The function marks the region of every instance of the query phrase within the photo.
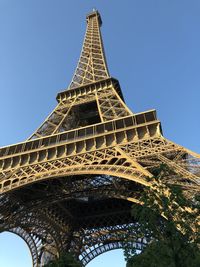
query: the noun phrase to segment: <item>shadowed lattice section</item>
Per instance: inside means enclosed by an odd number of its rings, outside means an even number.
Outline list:
[[[87,27],[84,41],[82,49],[80,58],[74,75],[71,83],[69,87],[71,89],[77,87],[81,85],[87,84],[101,80],[109,77],[104,51],[103,44],[101,36],[100,27],[102,23],[100,15],[98,11],[94,11],[87,16]]]
[[[37,244],[41,241],[40,240],[36,240],[38,239],[34,236],[32,236],[23,229],[19,227],[15,228],[12,229],[8,231],[12,233],[13,233],[21,237],[26,243],[30,251],[32,257],[32,261],[33,267],[37,267],[38,265],[38,247],[41,246]]]
[[[98,256],[106,252],[117,249],[122,249],[126,246],[125,242],[119,241],[115,241],[117,242],[114,242],[106,244],[102,244],[91,249],[87,252],[84,253],[86,254],[81,255],[80,259],[83,266],[85,266],[91,261]],[[132,244],[132,245],[136,250],[141,251],[143,248],[143,239],[141,242],[137,242]]]

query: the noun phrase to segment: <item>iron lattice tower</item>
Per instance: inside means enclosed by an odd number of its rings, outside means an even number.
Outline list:
[[[163,178],[163,183],[180,184],[188,195],[195,194],[199,189],[200,165],[200,155],[170,141],[163,137],[160,122],[157,118],[155,110],[134,114],[129,110],[124,101],[119,82],[109,75],[104,52],[100,29],[102,23],[99,11],[94,11],[87,16],[87,28],[80,58],[76,70],[69,88],[61,92],[57,96],[58,105],[39,128],[25,142],[1,148],[0,153],[0,231],[11,231],[22,237],[29,246],[33,261],[33,267],[39,267],[63,250],[70,250],[81,260],[83,267],[95,257],[104,252],[113,249],[123,247],[122,233],[126,231],[131,222],[130,209],[132,203],[138,203],[138,198],[143,188],[150,185],[146,178],[153,176],[153,170],[162,163],[167,164],[171,171],[167,177]],[[135,236],[135,245],[139,248],[142,244],[142,240]]]

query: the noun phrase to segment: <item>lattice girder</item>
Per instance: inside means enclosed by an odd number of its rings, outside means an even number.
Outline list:
[[[1,182],[4,186],[2,188],[2,192],[6,192],[17,187],[21,186],[44,179],[61,176],[67,176],[73,174],[100,174],[105,173],[108,175],[118,175],[125,178],[133,180],[146,185],[145,178],[147,176],[151,176],[151,173],[146,171],[139,162],[140,157],[137,162],[137,157],[131,158],[130,147],[124,146],[120,146],[119,149],[105,149],[94,152],[82,154],[75,156],[53,160],[46,162],[34,164],[22,167],[15,171],[12,169],[9,171],[3,173],[4,180]],[[156,146],[152,147],[153,140],[149,140],[150,149],[152,150],[150,155],[146,145],[144,152],[140,148],[139,154],[142,154],[143,158],[146,153],[150,158],[157,152],[157,156],[160,161],[156,164],[166,163],[171,169],[173,166],[173,171],[179,175],[179,179],[176,178],[177,182],[183,184],[187,181],[189,187],[198,188],[199,183],[198,176],[177,163],[175,163],[158,152],[161,151],[162,153],[165,147],[165,153],[172,153],[175,149],[173,144],[167,144],[164,146],[158,146],[158,140],[156,140]],[[127,152],[127,157],[118,153],[121,150]],[[196,166],[199,175],[199,160]],[[150,169],[155,166],[150,165],[147,169]],[[187,168],[191,166],[187,164]],[[164,140],[160,140],[161,143]],[[184,179],[180,178],[184,176]],[[10,181],[9,186],[8,181]]]
[[[56,197],[54,194],[54,200],[52,199],[53,202],[49,201],[45,204],[50,208],[41,207],[40,203],[37,202],[37,194],[34,202],[30,204],[34,207],[27,206],[27,202],[20,202],[20,210],[24,205],[25,210],[18,211],[10,221],[14,221],[14,225],[9,227],[13,227],[17,224],[29,231],[29,234],[39,240],[39,247],[37,247],[38,251],[39,258],[43,257],[43,250],[40,248],[45,248],[45,251],[48,251],[48,246],[44,242],[46,234],[51,233],[52,231],[52,226],[56,230],[55,234],[57,241],[60,235],[61,240],[56,242],[61,244],[61,241],[68,243],[69,248],[70,248],[79,255],[83,253],[85,259],[87,254],[90,254],[91,250],[97,249],[98,246],[102,246],[103,239],[106,244],[110,242],[115,240],[115,242],[120,239],[114,238],[119,231],[119,226],[113,226],[112,226],[113,230],[112,231],[114,236],[111,239],[111,233],[106,237],[104,233],[104,237],[99,235],[96,236],[96,239],[91,239],[95,235],[90,236],[88,231],[81,230],[82,236],[81,240],[85,240],[81,247],[81,252],[77,249],[76,242],[80,242],[80,237],[78,240],[76,230],[73,234],[74,238],[70,237],[70,227],[62,226],[62,219],[61,221],[62,214],[59,215],[59,211],[58,207],[60,206],[59,198],[57,201],[59,205],[53,209],[54,202]],[[85,186],[84,191],[88,192],[85,196],[89,196],[95,194],[96,198],[99,195],[102,199],[106,199],[106,197],[113,197],[122,198],[123,195],[126,200],[126,195],[132,195],[132,190],[130,190],[130,185],[128,185],[128,191],[124,189],[125,183],[122,190],[122,183],[121,188],[117,185],[120,180],[119,178],[115,178],[107,177],[103,178],[100,176],[95,178],[96,182],[92,181],[93,178],[91,176],[91,184],[86,177],[85,180]],[[120,221],[111,217],[107,214],[103,221],[101,218],[102,225],[104,220],[110,225],[114,225],[117,223],[119,225]],[[78,193],[82,187],[83,191],[83,182],[77,184],[77,179],[74,179],[75,186],[74,191],[77,199],[77,193],[82,197],[85,195]],[[80,230],[86,227],[88,229],[89,224],[84,220],[88,218],[86,217],[80,218],[80,211],[78,211],[79,216],[81,225],[79,226]],[[73,190],[72,183],[68,181],[68,197],[73,198]],[[125,220],[124,213],[126,209],[121,209],[115,214],[121,214],[121,222]],[[97,225],[99,222],[99,216],[94,220],[95,216],[91,217],[93,225]],[[47,232],[42,229],[43,225],[47,225],[51,226]],[[109,213],[113,216],[114,212],[114,206],[116,210],[116,206],[115,204]],[[72,218],[71,223],[74,227],[77,223],[77,218],[75,223]],[[97,184],[100,190],[99,190],[94,193],[94,188],[97,188]],[[93,205],[93,210],[95,207],[95,212],[98,211],[97,207]],[[31,207],[31,214],[27,214],[26,210],[30,211]],[[69,246],[69,240],[73,240],[71,245]],[[111,189],[106,189],[106,183],[110,188]],[[41,263],[37,262],[38,265],[33,265],[39,267]],[[61,200],[66,199],[62,195]],[[113,183],[116,185],[110,187]],[[105,216],[105,210],[102,215]],[[16,196],[14,200],[16,204]],[[93,229],[91,233],[94,233],[94,229]],[[38,209],[41,211],[38,214]],[[119,190],[115,191],[117,187]],[[17,218],[21,219],[19,222]],[[37,236],[42,237],[38,239]],[[34,189],[33,192],[37,192]],[[36,205],[33,203],[38,203]],[[68,207],[65,205],[66,209]],[[67,214],[71,213],[69,211]],[[59,225],[55,222],[57,221]],[[98,230],[96,230],[97,235]],[[53,249],[51,245],[51,250]],[[40,219],[43,218],[43,221]],[[104,188],[100,187],[104,186]]]
[[[87,84],[101,80],[109,77],[109,73],[107,67],[106,61],[100,29],[102,22],[98,11],[94,11],[87,16],[87,27],[84,41],[82,49],[81,54],[76,70],[69,88],[75,88],[85,84]]]
[[[99,118],[99,122],[103,122],[127,116],[133,115],[133,114],[124,103],[123,98],[120,87],[118,81],[112,78],[110,78],[98,82],[83,86],[79,88],[64,91],[58,94],[57,99],[59,103],[52,113],[50,114],[44,122],[29,139],[33,139],[41,137],[55,134],[70,130],[71,129],[86,126],[89,124],[88,122],[80,119],[82,113],[86,107],[86,105],[93,103],[96,105],[91,109],[95,110],[96,114]]]
[[[39,179],[43,179],[47,174],[50,178],[50,171],[54,175],[64,175],[64,173],[77,172],[85,173],[85,171],[98,173],[104,171],[111,175],[113,174],[112,172],[122,173],[126,176],[135,171],[138,175],[136,168],[128,167],[132,164],[123,156],[118,156],[119,152],[114,149],[117,145],[125,145],[132,141],[137,140],[137,142],[145,136],[151,138],[156,135],[159,136],[159,122],[153,119],[155,115],[154,111],[145,113],[110,122],[98,124],[95,126],[88,127],[73,131],[67,132],[58,136],[53,136],[39,140],[29,141],[23,144],[8,148],[4,148],[1,152],[2,156],[0,162],[2,170],[0,174],[1,193],[5,192],[5,188],[8,190],[28,183],[27,177],[30,183]],[[148,118],[149,122],[144,125],[139,123],[140,118]],[[21,150],[20,152],[13,155],[13,151]]]
[[[20,213],[17,215],[13,216],[12,220],[5,222],[4,226],[0,225],[1,227],[1,231],[7,231],[12,232],[16,234],[22,238],[27,244],[31,252],[32,260],[33,267],[37,267],[41,266],[44,262],[44,258],[48,251],[48,257],[55,257],[58,253],[62,240],[60,237],[60,231],[51,223],[49,219],[45,218],[41,211],[36,212],[32,211],[31,213],[25,213],[27,214]],[[19,203],[23,206],[23,202]],[[2,212],[1,215],[2,217]]]
[[[29,248],[32,258],[32,263],[33,267],[38,267],[38,256],[39,258],[38,250],[36,245],[36,241],[34,239],[34,237],[33,237],[23,229],[19,227],[18,228],[14,228],[9,230],[9,232],[11,232],[19,236],[25,241]]]
[[[159,122],[154,119],[155,113],[152,111],[114,121],[80,129],[53,136],[39,140],[29,141],[23,144],[5,148],[0,151],[2,156],[0,160],[1,167],[0,178],[0,184],[2,193],[13,189],[39,180],[57,176],[71,175],[71,173],[77,174],[92,173],[100,174],[104,172],[109,175],[117,175],[130,179],[135,179],[144,183],[143,179],[139,180],[143,175],[150,176],[143,168],[136,164],[139,158],[156,156],[160,162],[164,162],[182,177],[190,181],[193,185],[198,184],[198,176],[199,164],[197,159],[196,170],[196,174],[184,168],[183,163],[181,167],[176,160],[175,164],[169,157],[175,153],[183,151],[183,148],[163,138],[159,130]],[[144,124],[142,120],[146,120],[150,120]],[[137,123],[140,118],[143,123]],[[19,153],[12,152],[20,149]],[[119,151],[124,151],[122,156]],[[189,153],[185,149],[185,155]],[[166,154],[170,156],[162,155]]]

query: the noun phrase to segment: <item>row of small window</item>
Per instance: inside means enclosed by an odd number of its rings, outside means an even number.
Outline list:
[[[65,142],[71,140],[75,140],[81,138],[87,137],[88,136],[102,134],[102,133],[115,131],[119,129],[126,128],[146,123],[156,120],[156,116],[155,111],[150,111],[145,113],[137,114],[134,116],[124,117],[124,118],[106,122],[86,127],[68,131],[63,133],[58,134],[48,137],[37,139],[16,145],[3,148],[0,151],[0,157],[12,154],[14,154],[26,151],[44,147],[62,142]]]

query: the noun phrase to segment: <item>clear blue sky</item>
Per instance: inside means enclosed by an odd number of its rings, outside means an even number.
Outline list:
[[[199,104],[200,96],[200,49],[200,33],[199,29],[200,21],[200,0],[170,0],[166,1],[154,0],[125,0],[121,1],[109,0],[90,1],[86,0],[60,1],[46,0],[0,0],[0,111],[1,117],[0,146],[19,142],[28,138],[55,106],[56,102],[55,98],[57,93],[67,87],[72,77],[80,52],[85,30],[85,15],[95,7],[100,11],[103,21],[102,31],[108,64],[111,75],[119,79],[127,105],[135,112],[143,111],[155,108],[162,123],[164,135],[169,139],[174,141],[195,151],[200,153],[199,138],[200,126],[199,122],[200,114]],[[29,256],[21,241],[5,233],[0,235],[0,267],[31,267],[30,258],[26,260],[22,257]],[[103,261],[103,256],[93,261],[88,267],[108,267],[112,266],[125,267],[122,255],[117,252],[108,254],[107,260]],[[15,259],[10,252],[11,248],[16,255]]]

